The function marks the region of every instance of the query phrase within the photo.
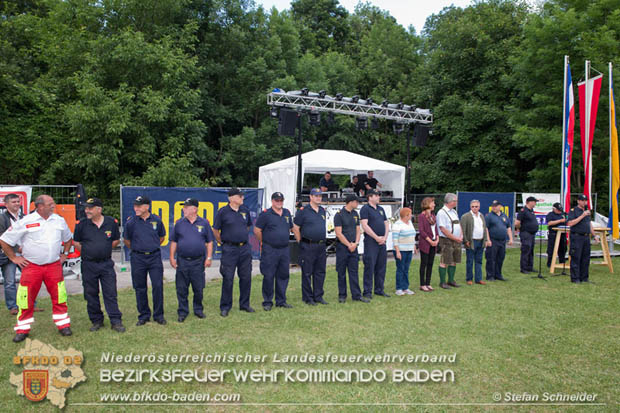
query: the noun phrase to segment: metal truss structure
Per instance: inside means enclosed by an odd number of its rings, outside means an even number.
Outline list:
[[[317,93],[310,92],[306,89],[299,91],[288,92],[275,88],[267,97],[267,104],[273,108],[285,108],[301,112],[317,113],[322,112],[356,116],[360,118],[368,118],[392,120],[404,124],[418,123],[423,124],[432,124],[433,116],[429,109],[421,109],[413,105],[395,104],[390,104],[385,101],[380,105],[375,103],[370,99],[360,99],[356,96],[352,97],[343,97],[340,93],[335,97],[327,96],[324,91]]]

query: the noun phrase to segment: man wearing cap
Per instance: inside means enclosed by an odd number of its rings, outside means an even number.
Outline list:
[[[578,205],[571,209],[567,218],[568,222],[567,225],[571,227],[570,232],[570,249],[569,251],[571,259],[570,268],[571,282],[576,284],[589,282],[589,270],[591,246],[590,243],[590,235],[595,236],[591,221],[591,212],[588,208],[588,197],[582,194],[578,196]]]
[[[36,210],[13,224],[0,238],[0,245],[11,262],[20,267],[22,272],[16,299],[19,309],[13,342],[21,342],[28,336],[34,319],[33,313],[35,300],[42,284],[44,282],[53,304],[52,313],[52,318],[60,334],[64,336],[72,335],[68,313],[66,288],[62,272],[62,265],[72,244],[72,235],[64,219],[60,216],[54,213],[56,205],[52,197],[45,195],[39,195],[34,202]],[[17,256],[13,248],[19,244],[22,248],[22,256]],[[64,243],[63,252],[59,254],[59,250]]]
[[[239,304],[242,311],[253,313],[254,309],[250,305],[252,258],[252,252],[248,240],[248,234],[252,224],[249,209],[243,204],[244,194],[239,188],[231,188],[228,192],[229,204],[218,210],[214,221],[213,230],[215,238],[222,246],[222,253],[220,263],[220,272],[223,277],[220,305],[220,313],[222,317],[226,317],[232,307],[232,298],[235,269],[239,278],[240,295]]]
[[[486,281],[496,281],[494,280],[506,281],[502,274],[502,268],[505,256],[506,246],[506,241],[508,238],[508,245],[512,245],[513,241],[510,218],[506,216],[502,210],[502,204],[499,200],[494,200],[491,206],[491,211],[485,216],[485,220],[489,235],[489,239],[491,244],[486,250]]]
[[[361,301],[367,303],[371,301],[367,298],[362,296],[359,284],[358,268],[359,266],[359,257],[357,248],[359,244],[361,233],[359,216],[356,210],[359,204],[358,196],[352,194],[348,194],[345,199],[346,205],[334,216],[334,222],[335,232],[338,242],[336,246],[336,268],[338,275],[339,303],[345,303],[347,295],[347,282],[346,278],[348,269],[349,281],[349,285],[353,301]]]
[[[302,299],[307,305],[328,304],[323,298],[324,292],[323,288],[326,270],[326,212],[320,205],[322,198],[322,191],[318,188],[313,188],[310,193],[310,204],[299,209],[295,215],[293,231],[295,237],[300,246],[300,252],[299,256],[302,273]]]
[[[552,257],[558,232],[553,229],[561,225],[566,225],[566,216],[560,203],[557,202],[553,204],[553,210],[547,214],[546,219],[548,227],[547,257],[547,267],[551,266]],[[564,263],[566,259],[566,237],[561,233],[558,249],[558,263]]]
[[[94,332],[104,326],[104,316],[102,312],[99,297],[99,285],[101,289],[105,308],[111,323],[111,328],[119,333],[126,332],[121,320],[122,314],[118,308],[117,296],[116,273],[114,267],[114,262],[111,257],[113,248],[120,244],[120,234],[117,221],[112,217],[102,215],[102,201],[98,198],[89,198],[85,204],[86,219],[80,220],[75,227],[74,238],[74,244],[76,249],[81,252],[81,268],[84,297],[87,302],[87,312],[92,325],[89,331]]]
[[[385,297],[389,297],[384,290],[384,284],[386,271],[387,257],[386,243],[389,231],[389,222],[383,208],[379,205],[380,201],[380,196],[378,192],[372,188],[367,191],[367,197],[368,203],[361,208],[360,213],[361,225],[364,232],[364,250],[363,259],[364,265],[363,292],[363,296],[371,300],[374,286],[374,294]]]
[[[520,229],[521,252],[520,261],[520,272],[526,274],[527,274],[533,271],[534,259],[533,260],[534,252],[535,236],[539,227],[538,221],[533,210],[538,200],[531,196],[526,199],[526,203],[525,205],[518,214],[515,222],[515,226]]]
[[[190,283],[193,291],[193,313],[199,318],[205,318],[203,310],[203,292],[205,285],[205,267],[210,267],[212,263],[213,242],[214,238],[210,223],[205,219],[197,215],[199,203],[195,198],[187,198],[183,204],[183,217],[176,222],[170,234],[170,265],[176,269],[175,281],[178,303],[178,321],[183,322],[189,313],[188,298]]]
[[[264,311],[270,311],[273,305],[274,287],[275,280],[275,307],[292,308],[292,305],[288,304],[286,298],[286,291],[289,280],[289,272],[290,258],[289,245],[290,233],[293,226],[293,219],[289,210],[283,207],[284,197],[281,192],[274,192],[271,197],[271,208],[264,210],[258,217],[255,224],[254,233],[261,246],[260,270],[263,275],[262,291],[263,297],[263,307]]]
[[[161,257],[160,246],[164,240],[166,233],[161,219],[148,211],[151,203],[150,198],[140,195],[134,201],[134,210],[136,215],[129,217],[125,225],[124,234],[124,243],[131,251],[130,259],[132,282],[136,296],[138,315],[137,326],[141,326],[150,321],[151,315],[148,299],[147,274],[150,278],[152,286],[153,318],[158,324],[163,325],[167,324],[164,316],[163,273],[163,265]]]

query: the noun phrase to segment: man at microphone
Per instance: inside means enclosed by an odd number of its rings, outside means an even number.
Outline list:
[[[590,253],[591,249],[590,242],[590,235],[595,236],[591,222],[591,211],[587,208],[588,197],[582,194],[578,196],[578,205],[571,209],[567,217],[568,221],[567,225],[571,227],[570,234],[570,252],[571,259],[570,270],[571,282],[577,284],[589,282],[589,273]]]
[[[558,232],[553,229],[562,225],[566,225],[566,214],[564,213],[561,203],[557,202],[553,204],[553,210],[547,214],[546,219],[548,227],[547,257],[547,267],[551,266],[552,257]],[[566,259],[566,236],[562,234],[558,248],[558,263],[564,263]]]

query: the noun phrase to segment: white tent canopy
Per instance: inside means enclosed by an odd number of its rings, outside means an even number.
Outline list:
[[[405,173],[405,167],[371,158],[346,151],[318,149],[313,151],[302,154],[302,180],[305,173],[322,174],[329,170],[333,175],[349,175],[364,174],[368,171],[374,171],[374,176],[383,186],[383,190],[392,190],[395,198],[404,198]],[[284,207],[294,213],[297,185],[297,155],[263,166],[259,167],[259,187],[265,189],[265,208],[270,206],[269,200],[272,193],[277,191],[282,192],[285,198]]]

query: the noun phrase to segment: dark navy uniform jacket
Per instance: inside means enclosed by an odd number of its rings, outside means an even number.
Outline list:
[[[259,216],[255,224],[256,227],[262,229],[262,239],[264,243],[277,248],[282,248],[289,245],[290,231],[293,226],[293,219],[288,209],[283,208],[282,215],[277,214],[272,208],[264,210]]]
[[[528,209],[527,207],[523,207],[521,211],[518,214],[517,218],[521,223],[521,231],[532,233],[536,233],[538,230],[538,222],[534,213],[533,210]]]
[[[320,205],[317,213],[310,205],[307,205],[299,209],[296,214],[294,220],[294,224],[300,227],[301,237],[313,241],[320,241],[326,239],[326,214],[325,209]]]
[[[553,211],[552,211],[547,214],[546,218],[546,222],[549,223],[549,222],[559,220],[564,218],[564,214],[558,214]],[[556,233],[556,231],[551,230],[554,228],[562,225],[566,225],[566,223],[560,223],[562,224],[557,224],[552,226],[548,224],[549,231],[549,235],[550,233]]]
[[[350,213],[344,206],[334,217],[334,226],[342,227],[342,233],[349,242],[355,242],[356,238],[356,231],[360,224],[359,216],[356,210],[352,210]]]
[[[511,227],[511,223],[509,218],[502,212],[498,215],[492,212],[490,212],[485,216],[485,220],[487,228],[488,229],[490,238],[496,240],[505,240],[508,238],[508,234],[507,229]]]
[[[237,211],[231,208],[229,204],[217,211],[213,227],[221,232],[221,238],[222,242],[240,243],[244,242],[248,242],[248,233],[249,229],[252,225],[249,209],[245,205],[241,205]]]
[[[384,209],[379,205],[375,208],[374,208],[368,204],[362,207],[360,211],[360,219],[362,220],[367,219],[369,227],[374,231],[376,235],[380,237],[385,235],[385,225],[384,223],[387,219]]]
[[[126,223],[125,226],[124,238],[130,241],[132,250],[142,252],[152,252],[158,250],[160,247],[160,237],[165,237],[166,234],[165,229],[161,220],[158,216],[151,213],[147,219],[145,220],[136,215],[130,217]]]
[[[587,235],[591,233],[591,225],[590,227],[591,220],[591,216],[585,216],[580,222],[575,225],[571,227],[571,233],[585,234]],[[577,206],[571,209],[568,215],[568,221],[570,221],[577,218],[583,214],[584,210]]]
[[[183,257],[197,257],[206,255],[206,243],[213,242],[214,238],[210,224],[206,219],[198,216],[192,224],[185,216],[177,221],[170,235],[170,241],[177,242],[177,255]]]
[[[109,216],[104,216],[103,224],[99,227],[93,223],[91,219],[83,219],[78,222],[75,228],[74,235],[74,240],[81,243],[81,257],[86,260],[102,260],[111,258],[112,250],[112,242],[120,239],[120,233],[118,223],[115,219]]]

